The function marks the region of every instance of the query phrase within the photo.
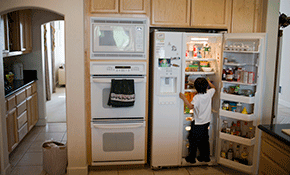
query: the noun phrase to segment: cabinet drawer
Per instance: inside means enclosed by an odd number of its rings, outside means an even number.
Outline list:
[[[18,129],[19,130],[27,121],[27,111],[23,112],[20,116],[17,117]]]
[[[8,97],[7,100],[7,111],[9,111],[15,107],[16,107],[16,100],[15,95]]]
[[[285,171],[275,163],[268,158],[262,153],[260,155],[259,171],[259,175],[288,175],[290,174]]]
[[[275,162],[281,167],[288,172],[290,172],[290,158],[288,154],[282,150],[264,140],[262,140],[261,147],[261,151],[268,157]]]
[[[18,104],[25,100],[26,98],[26,93],[25,89],[24,89],[20,91],[15,94],[16,98],[16,100],[17,104]]]
[[[26,89],[26,97],[29,97],[32,93],[32,86],[28,86]]]
[[[37,85],[35,81],[31,86],[31,93],[34,94],[37,90]]]
[[[19,129],[18,133],[19,141],[20,142],[28,132],[27,123],[26,123]]]
[[[26,109],[26,100],[23,101],[23,102],[18,105],[17,106],[17,114],[18,116],[23,113]]]

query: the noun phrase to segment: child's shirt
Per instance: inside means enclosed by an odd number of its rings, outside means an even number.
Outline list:
[[[211,121],[211,106],[212,98],[215,92],[215,90],[216,89],[212,88],[206,91],[208,92],[204,94],[196,94],[193,98],[192,102],[190,103],[194,105],[193,114],[195,122],[195,125],[200,125],[205,124]]]

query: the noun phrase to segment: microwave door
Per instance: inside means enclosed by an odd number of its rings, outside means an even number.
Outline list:
[[[95,24],[93,24],[93,52],[121,52],[119,53],[126,52],[134,52],[135,48],[134,47],[134,38],[135,38],[133,29],[135,29],[131,26],[130,26],[102,25],[102,26]]]

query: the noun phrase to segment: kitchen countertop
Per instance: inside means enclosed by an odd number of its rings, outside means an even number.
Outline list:
[[[29,79],[31,80],[14,80],[11,86],[13,88],[10,90],[5,90],[5,98],[13,94],[23,88],[30,85],[31,84],[37,80],[33,80]]]
[[[259,125],[258,128],[272,136],[284,143],[288,145],[290,145],[290,136],[286,134],[283,131],[282,133],[282,129],[290,129],[290,124],[275,124],[271,125]]]

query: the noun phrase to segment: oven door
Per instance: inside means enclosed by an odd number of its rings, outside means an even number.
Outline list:
[[[129,120],[123,121],[109,120],[107,121],[95,121],[91,122],[91,128],[92,132],[91,136],[92,142],[92,159],[94,163],[102,162],[125,161],[145,161],[145,120]]]
[[[112,118],[144,118],[145,114],[145,105],[146,97],[145,99],[146,89],[146,77],[142,76],[142,77],[121,78],[111,77],[91,77],[91,117],[94,118],[101,118],[105,119]],[[135,101],[134,106],[128,107],[112,107],[107,105],[109,98],[110,91],[111,85],[111,79],[127,79],[134,80],[135,96]]]

